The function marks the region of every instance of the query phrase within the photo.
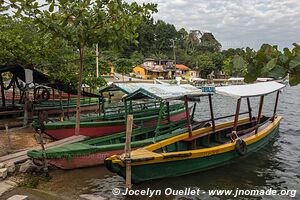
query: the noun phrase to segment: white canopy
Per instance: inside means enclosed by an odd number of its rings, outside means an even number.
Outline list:
[[[228,96],[232,96],[238,98],[248,97],[261,96],[269,94],[279,90],[285,87],[285,85],[278,83],[274,81],[269,81],[271,82],[264,82],[251,84],[245,85],[234,85],[230,86],[216,87],[216,91],[219,95],[220,94]]]
[[[244,77],[232,77],[227,80],[229,81],[244,81]]]
[[[190,96],[198,96],[210,94],[214,93],[212,92],[203,92],[199,89],[194,86],[187,84],[179,85],[175,85],[155,84],[141,84],[139,89],[134,92],[130,94],[126,97],[126,100],[133,100],[145,98],[164,99],[162,100],[180,99],[184,97],[185,95]]]
[[[147,87],[147,85],[154,85],[156,84],[144,83],[133,83],[129,82],[125,83],[117,83],[109,82],[107,86],[102,87],[99,92],[101,93],[102,92],[112,91],[119,90],[123,91],[125,94],[129,94],[132,93],[142,87]],[[164,83],[162,84],[168,85],[170,85],[166,83]],[[159,84],[161,84],[161,82],[156,82]]]

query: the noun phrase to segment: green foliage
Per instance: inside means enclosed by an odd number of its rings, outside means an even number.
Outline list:
[[[243,58],[244,57],[242,57],[238,55],[234,55],[236,56],[231,56],[224,60],[224,67],[223,69],[226,75],[227,74],[229,76],[240,77],[245,76],[245,75],[247,71],[247,66]]]
[[[176,62],[190,67],[199,71],[204,78],[213,71],[224,71],[229,76],[245,76],[245,82],[253,82],[259,77],[265,77],[284,78],[289,74],[290,85],[296,85],[300,83],[300,46],[295,43],[293,49],[284,48],[282,52],[275,46],[264,44],[257,52],[250,48],[229,49],[221,51],[221,45],[212,33],[205,33],[199,30],[193,30],[189,32],[182,28],[176,31],[175,26],[160,20],[154,21],[150,14],[157,11],[155,4],[145,4],[129,3],[119,0],[114,1],[90,0],[83,1],[79,0],[46,0],[43,4],[36,0],[25,1],[21,0],[10,0],[5,6],[1,3],[0,12],[0,43],[1,47],[0,54],[0,64],[20,64],[26,66],[33,66],[51,75],[54,81],[58,79],[70,84],[78,84],[78,77],[80,69],[80,61],[84,64],[83,77],[83,83],[91,85],[104,84],[102,80],[95,79],[95,58],[94,45],[99,43],[100,51],[99,62],[100,73],[106,73],[110,70],[109,65],[113,62],[117,71],[123,73],[131,73],[131,66],[139,64],[147,57],[158,59],[173,59],[173,41],[175,45]],[[8,8],[15,13],[15,19],[6,15]],[[79,54],[79,49],[83,50],[83,54]]]
[[[19,0],[10,0],[9,5],[15,12],[15,23],[19,22],[13,30],[14,35],[10,31],[10,27],[7,28],[6,36],[3,40],[9,49],[1,54],[4,62],[17,63],[24,65],[43,66],[45,71],[53,75],[53,79],[58,79],[74,85],[79,83],[75,78],[78,74],[80,63],[84,64],[83,77],[90,82],[95,70],[95,60],[94,53],[92,49],[94,44],[98,43],[101,48],[120,49],[125,42],[135,43],[138,36],[136,29],[144,17],[149,17],[151,13],[156,11],[156,5],[152,4],[147,4],[139,5],[136,3],[127,3],[120,0],[116,1],[66,0],[62,1],[54,0],[48,0],[42,4],[36,0],[27,1]],[[100,61],[100,72],[106,72],[109,68],[102,64],[108,61]],[[22,33],[23,27],[27,24],[29,20],[32,27],[27,27],[28,32]],[[52,62],[43,63],[45,56]],[[17,40],[11,36],[16,35],[20,41]],[[57,51],[53,51],[53,47],[58,47]],[[59,49],[65,51],[60,53]],[[11,41],[11,46],[7,45]],[[40,56],[37,52],[44,55]],[[81,55],[79,51],[83,52]],[[107,68],[101,68],[103,66]]]
[[[118,59],[113,63],[117,72],[124,74],[128,74],[128,73],[132,72],[133,62],[132,60],[124,58],[119,58],[121,59]]]
[[[247,49],[243,58],[247,66],[247,73],[245,77],[245,82],[253,82],[259,77],[272,77],[278,79],[284,78],[289,74],[290,85],[292,86],[296,85],[300,83],[300,49],[299,45],[295,44],[294,43],[294,47],[291,52],[289,49],[285,48],[283,52],[279,51],[277,46],[272,46],[268,44],[263,44],[260,49],[256,53],[252,50]]]
[[[203,33],[200,39],[201,42],[199,48],[200,46],[200,51],[207,52],[218,52],[220,51],[222,46],[221,45],[215,38],[213,34],[211,33]]]
[[[215,69],[221,71],[223,67],[224,63],[225,57],[221,52],[215,52],[211,54],[211,57],[215,66]]]
[[[205,77],[209,74],[215,69],[215,65],[213,61],[213,60],[209,54],[199,54],[195,59],[196,67],[195,65],[194,69],[198,70],[203,77]]]

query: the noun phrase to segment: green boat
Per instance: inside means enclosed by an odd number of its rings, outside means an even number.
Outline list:
[[[185,133],[144,147],[131,152],[129,158],[124,155],[115,155],[110,157],[105,160],[106,167],[112,172],[116,173],[125,178],[126,176],[126,165],[131,165],[131,178],[133,183],[138,183],[149,180],[178,176],[197,172],[220,166],[261,149],[278,133],[280,121],[282,117],[276,115],[279,94],[284,85],[276,82],[266,82],[246,85],[217,87],[216,93],[237,98],[237,102],[236,111],[233,115],[216,118],[215,119],[210,99],[211,126],[199,128],[195,130],[190,130]],[[272,92],[277,92],[273,115],[269,117],[263,116],[262,112],[264,97]],[[253,118],[250,102],[250,97],[260,97],[260,102],[257,116]],[[249,118],[238,119],[240,115],[246,113],[240,113],[241,99],[247,99],[248,112]],[[145,91],[137,91],[127,98],[144,97]],[[215,124],[216,120],[222,119],[234,116],[234,121]]]
[[[113,107],[109,108],[105,108],[104,101],[101,104],[101,113],[99,116],[82,118],[80,124],[80,134],[91,137],[99,137],[118,133],[124,131],[126,123],[125,120],[126,112],[133,114],[134,118],[135,127],[146,127],[155,124],[159,114],[160,110],[165,109],[162,111],[169,114],[169,121],[175,122],[184,118],[185,116],[185,110],[181,102],[172,104],[162,104],[156,101],[148,102],[143,101],[141,102],[134,102],[130,101],[122,106]],[[36,130],[40,130],[55,139],[59,140],[75,135],[75,120],[69,120],[67,121],[63,121],[43,123],[40,120],[32,124]],[[157,85],[155,84],[129,83],[125,83],[123,84],[113,84],[101,89],[100,92],[103,96],[103,92],[121,91],[127,94],[136,90],[145,85]]]
[[[125,131],[126,120],[125,119],[125,113],[120,113],[115,115],[106,115],[104,119],[103,116],[100,116],[83,118],[80,123],[80,134],[90,137],[100,137],[117,133]],[[131,112],[135,118],[134,119],[134,128],[143,127],[147,127],[151,126],[156,125],[157,119],[160,114],[160,112],[169,113],[169,119],[172,123],[185,118],[185,111],[184,107],[182,103],[178,103],[167,106],[163,104],[157,107],[149,107],[146,109],[139,110],[135,110]],[[58,140],[66,138],[75,135],[75,125],[76,123],[73,119],[68,121],[58,122],[50,122],[45,124],[37,123],[33,124],[36,130],[41,129],[48,135]],[[162,123],[166,123],[166,120],[160,122]]]
[[[31,158],[38,164],[43,162],[44,156],[46,157],[48,163],[62,169],[72,169],[95,166],[100,165],[104,163],[104,159],[108,157],[118,153],[122,153],[124,150],[125,137],[126,133],[124,132],[98,138],[91,139],[84,141],[52,148],[47,149],[44,154],[39,150],[34,150],[28,151],[27,155]],[[157,127],[153,126],[146,129],[139,128],[134,130],[132,136],[132,147],[135,148],[142,147],[183,133],[187,131],[186,124],[186,120],[180,120],[182,121],[168,123]],[[198,126],[202,126],[202,124],[195,123],[194,127]]]
[[[126,136],[125,132],[88,140],[81,142],[66,145],[59,147],[51,148],[46,150],[45,154],[41,151],[34,150],[28,152],[28,156],[32,158],[36,161],[40,161],[46,158],[49,163],[63,169],[70,169],[93,166],[103,164],[105,158],[118,153],[122,153],[124,148],[125,136]],[[187,123],[187,118],[193,119],[193,112],[191,116],[185,116],[188,114],[185,109],[183,109],[184,113],[182,119],[173,121],[171,119],[172,112],[165,112],[172,107],[169,103],[160,102],[160,109],[155,124],[146,127],[144,126],[133,129],[132,138],[132,147],[135,148],[141,147],[178,135],[187,131],[188,129],[187,125],[191,125],[194,128],[205,126],[207,123],[198,123],[194,122],[190,124]],[[146,85],[152,88],[158,86],[151,84]],[[165,109],[167,106],[169,109]]]

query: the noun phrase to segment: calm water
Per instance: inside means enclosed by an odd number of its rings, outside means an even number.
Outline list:
[[[290,88],[286,88],[280,96],[280,102],[278,106],[278,113],[284,117],[280,127],[280,133],[270,144],[260,151],[249,156],[215,169],[185,176],[160,180],[146,182],[140,185],[133,186],[133,189],[159,189],[163,190],[166,188],[179,189],[183,189],[187,187],[198,188],[205,191],[212,189],[270,189],[294,189],[298,190],[295,199],[300,199],[300,105],[300,86]],[[39,189],[50,191],[59,195],[64,199],[73,199],[77,197],[81,194],[91,194],[112,199],[124,199],[124,197],[118,196],[113,196],[111,190],[116,187],[124,190],[124,183],[123,179],[106,171],[105,167],[97,167],[70,171],[63,171],[59,170],[51,172],[53,178],[50,182],[39,185]],[[226,114],[233,114],[235,109],[235,100],[231,98],[224,98],[216,95],[213,98],[216,117]],[[208,113],[208,104],[207,99],[203,99],[197,106],[196,119],[207,119]],[[196,197],[186,196],[174,196],[164,197],[164,199],[229,199],[229,196],[208,196],[208,194],[202,194]],[[275,95],[269,95],[265,100],[264,109],[263,107],[264,114],[271,114],[273,110]],[[254,199],[292,199],[287,196],[265,196],[262,198],[251,198]],[[254,99],[250,101],[254,107],[257,107],[258,99]],[[246,110],[246,102],[243,102],[241,112]],[[146,197],[127,197],[127,199],[141,199]],[[250,199],[245,197],[232,198],[231,199]],[[157,197],[152,197],[152,199],[163,199],[159,196]],[[255,115],[258,112],[254,110]]]

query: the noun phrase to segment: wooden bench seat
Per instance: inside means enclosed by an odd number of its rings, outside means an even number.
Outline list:
[[[190,142],[203,137],[210,135],[214,133],[217,133],[222,131],[227,130],[231,128],[233,128],[233,126],[229,126],[227,127],[223,127],[225,128],[218,129],[214,131],[209,131],[209,132],[197,135],[184,139],[183,141],[188,142]],[[247,121],[249,122],[241,123],[238,125],[241,126],[252,122]]]

